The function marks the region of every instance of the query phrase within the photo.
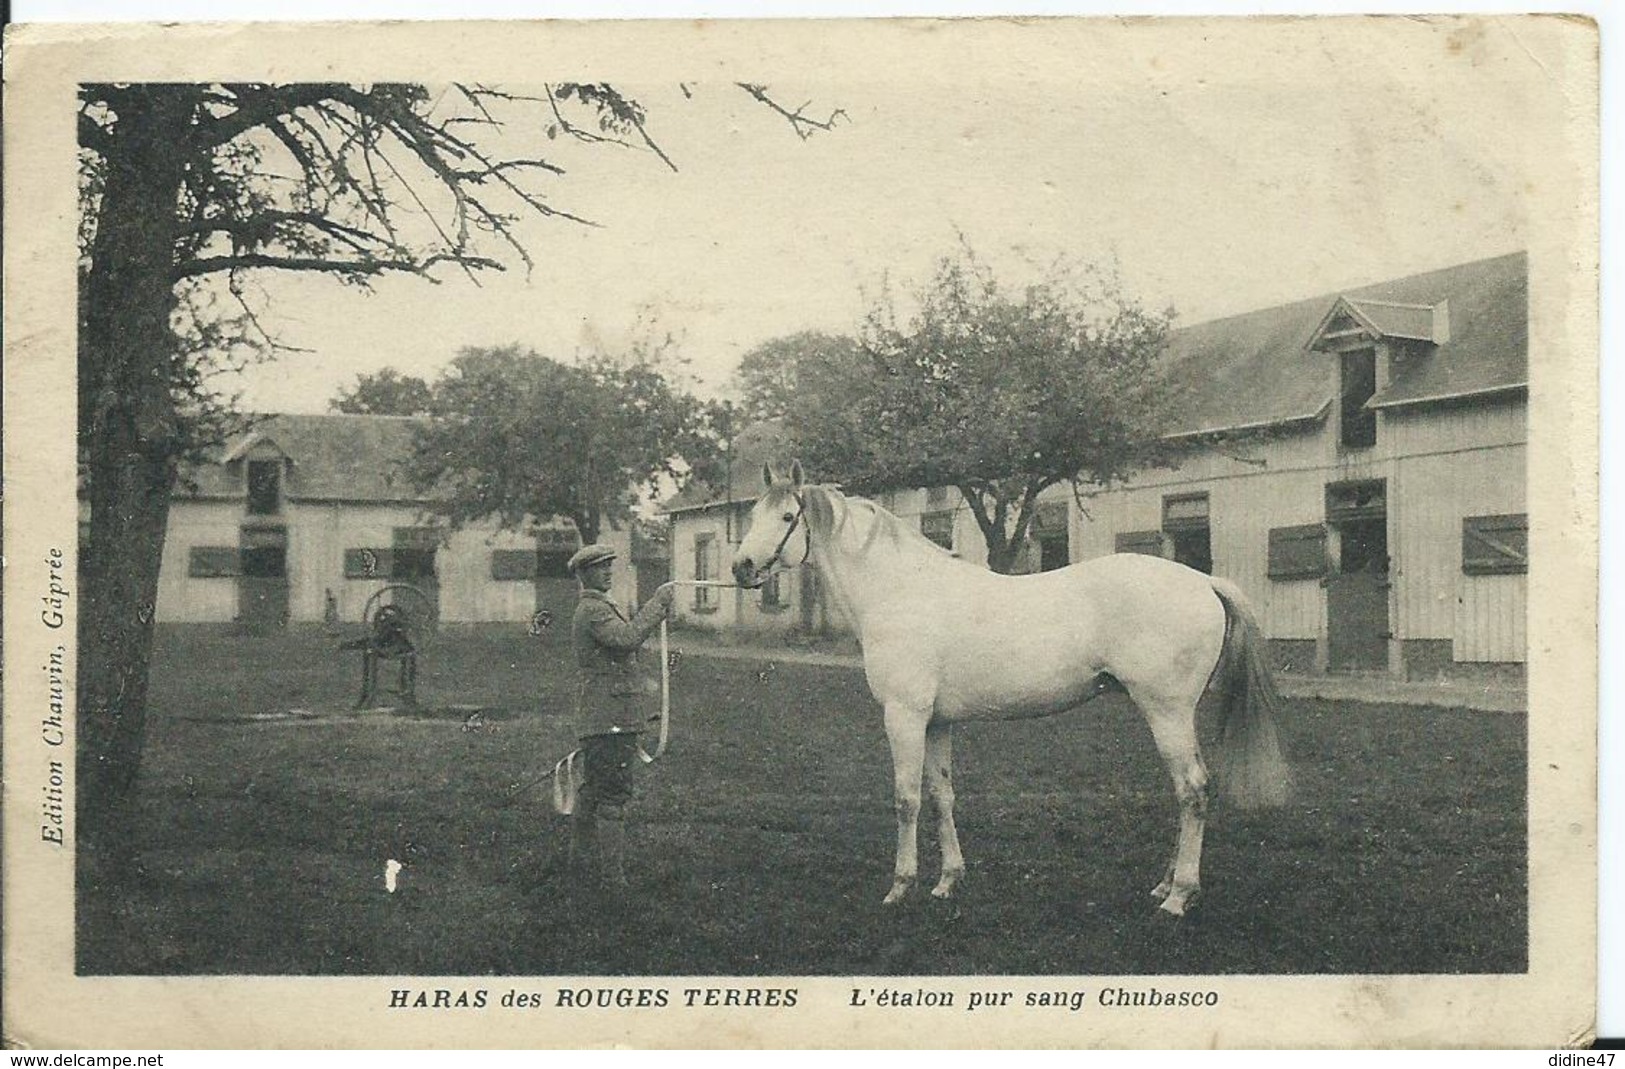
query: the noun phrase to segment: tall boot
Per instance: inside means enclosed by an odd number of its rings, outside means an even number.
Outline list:
[[[625,824],[621,807],[605,807],[601,826],[602,838],[601,846],[602,878],[607,885],[615,889],[625,888],[628,884],[625,866]]]
[[[598,865],[598,824],[595,805],[583,794],[578,800],[571,816],[568,868],[571,873],[578,876],[593,875]]]

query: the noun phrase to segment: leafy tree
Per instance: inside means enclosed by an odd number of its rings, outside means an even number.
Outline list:
[[[414,416],[427,414],[430,408],[431,397],[428,383],[420,377],[402,374],[391,367],[384,367],[377,372],[358,375],[355,385],[345,389],[328,404],[333,411],[348,414]]]
[[[128,861],[128,838],[119,826],[140,762],[160,556],[178,464],[218,440],[230,420],[231,400],[212,388],[218,371],[276,354],[282,347],[258,328],[254,282],[270,271],[316,274],[362,288],[384,274],[469,277],[532,258],[515,230],[522,220],[543,217],[580,221],[551,196],[564,168],[545,154],[559,140],[648,149],[675,167],[650,134],[645,107],[611,85],[552,85],[531,96],[481,86],[455,85],[436,93],[418,84],[84,84],[79,93],[80,202],[79,375],[81,466],[90,530],[81,554],[78,822],[82,862]],[[803,138],[836,122],[779,106],[761,85],[737,87],[778,114]],[[87,888],[100,878],[88,868],[80,874]]]
[[[1163,459],[1159,416],[1174,394],[1157,366],[1173,313],[1150,313],[1107,277],[1059,265],[1043,280],[1015,291],[1001,285],[970,251],[941,259],[928,285],[914,294],[914,311],[905,318],[889,294],[877,301],[865,321],[860,341],[868,365],[841,377],[811,375],[815,387],[785,414],[786,423],[809,467],[862,491],[921,486],[957,486],[986,541],[991,569],[1010,572],[1035,520],[1037,495],[1055,484],[1108,484]]]
[[[597,541],[606,524],[619,527],[632,517],[640,483],[654,490],[664,479],[679,481],[714,466],[719,451],[702,402],[675,386],[659,363],[648,358],[621,362],[598,356],[578,365],[565,364],[515,346],[464,349],[432,388],[431,419],[420,431],[408,474],[421,491],[432,492],[436,507],[456,525],[494,517],[505,527],[518,528],[546,516],[572,518],[585,541]]]
[[[745,422],[786,421],[797,407],[815,402],[826,407],[836,407],[856,376],[862,376],[869,364],[854,338],[811,331],[768,340],[743,355],[736,373],[736,385],[742,397],[740,415]]]

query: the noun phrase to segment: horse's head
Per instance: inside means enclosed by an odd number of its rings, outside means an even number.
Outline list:
[[[793,568],[807,561],[811,552],[811,538],[803,493],[803,473],[798,461],[793,463],[788,480],[775,476],[770,466],[764,463],[763,474],[766,489],[752,509],[748,531],[735,553],[733,571],[736,582],[747,588],[759,588],[775,569]]]

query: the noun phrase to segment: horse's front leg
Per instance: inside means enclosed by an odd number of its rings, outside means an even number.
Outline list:
[[[948,723],[938,721],[930,724],[925,731],[924,776],[937,815],[939,844],[941,853],[941,871],[939,881],[930,894],[937,898],[950,898],[958,880],[963,876],[965,869],[954,819],[954,792],[952,782],[952,729]]]
[[[918,876],[917,830],[921,799],[922,775],[930,708],[922,709],[899,702],[888,702],[885,707],[884,720],[894,767],[894,803],[897,826],[897,841],[893,884],[883,903],[888,906],[904,899]]]

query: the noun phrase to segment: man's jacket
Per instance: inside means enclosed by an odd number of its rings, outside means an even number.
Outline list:
[[[645,691],[644,682],[637,669],[636,652],[650,633],[658,626],[664,615],[658,599],[652,600],[628,623],[608,595],[598,591],[583,590],[572,622],[572,643],[580,673],[577,695],[577,727],[579,737],[616,732],[641,730],[650,712],[642,708]]]

